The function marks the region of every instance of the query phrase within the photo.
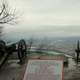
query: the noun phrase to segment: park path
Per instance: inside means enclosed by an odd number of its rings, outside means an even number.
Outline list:
[[[8,64],[3,65],[5,66],[0,70],[0,80],[22,80],[23,77],[26,69],[27,63],[27,59],[25,63],[26,64],[20,65],[16,62],[18,62],[18,60],[10,60],[6,63]],[[64,80],[80,80],[80,63],[77,65],[74,60],[70,57],[67,59],[69,60],[69,64],[67,68],[66,66],[64,69]],[[40,57],[41,57],[41,56],[40,55]]]

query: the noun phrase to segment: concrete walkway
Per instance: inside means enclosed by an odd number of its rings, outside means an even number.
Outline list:
[[[0,80],[22,80],[22,79],[24,75],[27,64],[27,60],[25,63],[26,64],[20,65],[16,62],[18,62],[18,60],[9,60],[0,71]],[[64,80],[80,80],[80,62],[77,66],[75,62],[72,58],[67,59],[69,60],[69,64],[67,68],[66,66],[64,69]]]
[[[26,63],[22,65],[18,64],[18,60],[9,60],[2,68],[0,71],[0,80],[22,80],[24,75],[27,63]]]
[[[64,68],[64,80],[80,80],[80,62],[79,64],[75,64],[77,63],[71,58],[69,58],[69,63],[68,67]]]

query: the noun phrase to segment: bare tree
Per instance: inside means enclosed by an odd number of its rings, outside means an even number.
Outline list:
[[[32,39],[31,37],[28,41],[27,50],[28,53],[30,53],[32,45],[33,45],[34,41],[33,37]]]
[[[37,47],[36,50],[36,52],[40,53],[44,53],[44,51],[48,50],[48,46],[49,46],[47,39],[44,38]]]
[[[0,26],[0,38],[2,34],[2,26]]]
[[[10,23],[14,22],[15,17],[16,18],[15,14],[15,10],[12,11],[9,7],[7,3],[8,2],[3,1],[0,8],[0,38],[1,38],[3,27],[2,25],[7,23],[8,24],[12,24]]]
[[[46,49],[46,44],[42,43],[41,43],[37,46],[36,51],[36,52],[41,53],[43,53]]]

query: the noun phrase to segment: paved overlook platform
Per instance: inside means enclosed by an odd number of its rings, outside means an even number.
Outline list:
[[[27,60],[26,58],[25,64],[21,65],[20,66],[17,62],[19,61],[17,60],[12,60],[14,59],[10,60],[12,59],[8,60],[1,70],[0,71],[0,80],[23,80],[24,75],[26,70],[27,64]],[[70,57],[67,59],[69,60],[69,64],[67,68],[66,66],[64,69],[64,80],[80,80],[80,63],[77,65],[74,60]],[[32,58],[39,59],[41,59],[39,58],[44,59],[44,57],[46,58],[49,56],[46,57],[42,55],[29,55],[28,58],[31,59]],[[54,56],[52,57],[51,55],[51,58],[54,58]],[[50,55],[49,58],[50,60]]]

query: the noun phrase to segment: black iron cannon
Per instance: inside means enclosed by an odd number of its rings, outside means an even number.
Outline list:
[[[19,42],[11,44],[7,44],[2,40],[0,40],[0,67],[4,66],[3,65],[7,60],[9,56],[13,54],[13,52],[16,52],[19,60],[21,64],[22,62],[23,64],[24,59],[25,61],[26,55],[26,48],[27,50],[26,45],[25,39],[24,41],[23,39],[19,41]]]
[[[80,60],[79,58],[80,52],[80,44],[78,39],[77,44],[77,49],[75,51],[77,55],[76,57],[77,65]]]

